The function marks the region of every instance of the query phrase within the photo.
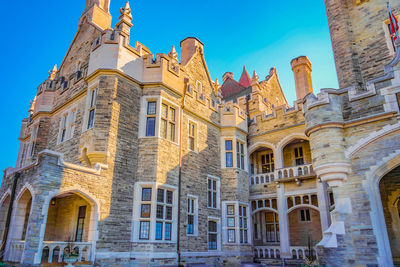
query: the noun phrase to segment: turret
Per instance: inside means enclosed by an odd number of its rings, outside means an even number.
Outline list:
[[[112,18],[109,12],[109,10],[110,0],[86,0],[85,10],[84,11],[80,20],[80,25],[84,24],[85,23],[92,23],[98,26],[103,29],[107,29],[111,27],[111,20]]]
[[[295,82],[297,99],[303,99],[308,93],[313,92],[312,81],[311,77],[312,67],[311,63],[307,57],[305,56],[301,56],[292,60],[291,63],[292,69],[294,73]]]
[[[132,21],[131,9],[128,1],[127,0],[124,7],[120,9],[120,12],[121,14],[117,23],[115,27],[115,29],[128,36],[130,36],[130,30],[133,25],[131,21]]]

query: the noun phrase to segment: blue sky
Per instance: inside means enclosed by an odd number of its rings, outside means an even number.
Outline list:
[[[149,47],[152,53],[167,53],[174,44],[179,49],[179,42],[188,36],[195,36],[205,44],[205,57],[213,80],[217,77],[221,82],[223,73],[230,71],[234,73],[234,78],[239,79],[244,64],[251,75],[254,68],[262,80],[267,75],[271,67],[276,67],[285,94],[290,104],[295,100],[294,80],[290,65],[290,59],[304,54],[309,57],[313,65],[313,79],[314,91],[318,92],[320,88],[337,88],[337,80],[325,10],[323,2],[314,0],[294,1],[250,0],[246,1],[230,0],[206,0],[200,1],[166,0],[133,0],[131,4],[134,25],[131,34],[131,45],[137,40]],[[2,53],[2,99],[0,122],[3,129],[0,133],[0,140],[3,151],[0,155],[0,169],[15,165],[19,144],[17,139],[22,119],[27,116],[30,100],[34,97],[37,85],[47,78],[49,70],[56,64],[60,64],[76,32],[78,20],[84,8],[85,0],[72,0],[64,1],[42,0],[40,1],[21,1],[16,4],[12,1],[4,1],[0,21],[3,26],[3,39],[0,45]],[[111,11],[114,26],[119,15],[119,8],[124,5],[125,0],[111,0]]]

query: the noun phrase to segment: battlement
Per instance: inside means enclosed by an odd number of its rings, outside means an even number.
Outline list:
[[[221,110],[221,127],[233,127],[238,128],[242,130],[247,133],[248,132],[247,121],[247,117],[246,113],[238,104],[230,102],[223,104]]]

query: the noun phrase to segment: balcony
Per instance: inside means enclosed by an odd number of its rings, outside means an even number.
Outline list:
[[[280,246],[255,246],[254,249],[254,257],[260,259],[280,259]],[[309,256],[309,252],[308,247],[298,246],[290,246],[290,250],[291,258],[294,259],[304,259],[304,258]],[[312,248],[312,253],[315,257],[316,251]]]
[[[69,243],[60,241],[43,241],[42,263],[59,263],[63,262],[63,257],[64,251],[68,250]],[[73,249],[78,255],[78,262],[91,262],[92,260],[91,254],[92,246],[92,242],[73,242]]]
[[[254,186],[276,182],[287,182],[299,180],[307,179],[316,177],[313,169],[312,164],[304,164],[306,165],[295,166],[277,169],[272,172],[268,173],[264,173],[251,175],[249,182],[250,186]]]

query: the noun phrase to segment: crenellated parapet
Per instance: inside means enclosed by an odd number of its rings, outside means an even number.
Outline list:
[[[248,131],[247,120],[247,116],[245,111],[241,109],[239,105],[235,103],[230,102],[223,104],[223,105],[221,109],[221,127],[228,127],[237,128],[245,132],[246,134]]]

